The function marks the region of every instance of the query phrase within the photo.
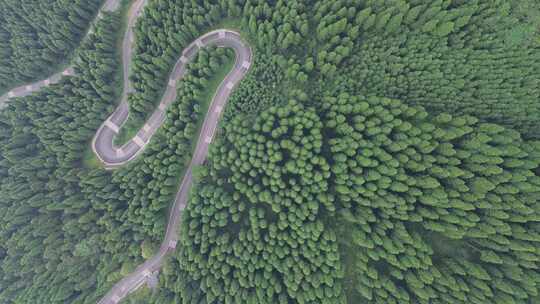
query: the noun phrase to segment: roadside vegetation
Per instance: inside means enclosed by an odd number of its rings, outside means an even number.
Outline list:
[[[539,302],[540,268],[540,45],[537,16],[532,11],[534,1],[484,0],[388,1],[372,0],[214,1],[152,0],[137,24],[132,78],[136,92],[129,96],[130,110],[142,121],[157,105],[171,69],[184,47],[202,34],[232,19],[256,54],[250,71],[232,94],[205,164],[194,169],[194,184],[180,229],[180,243],[160,271],[158,289],[132,295],[131,303],[227,303],[298,303],[531,304]],[[212,48],[201,50],[178,87],[178,98],[167,111],[167,119],[138,160],[114,172],[93,167],[91,158],[83,153],[99,125],[113,111],[118,93],[116,87],[120,65],[114,52],[119,36],[119,15],[106,16],[95,32],[80,48],[76,75],[29,97],[15,99],[0,114],[0,217],[0,303],[93,303],[117,281],[151,255],[163,236],[169,208],[191,155],[193,144],[217,75],[235,59],[231,50]]]
[[[110,274],[110,270],[120,266],[119,261],[110,255],[118,247],[128,248],[118,232],[119,222],[111,212],[126,201],[116,192],[102,188],[109,183],[102,170],[83,170],[83,161],[90,158],[84,155],[88,144],[102,121],[113,110],[115,97],[113,87],[116,65],[115,46],[120,16],[107,14],[80,47],[75,66],[77,76],[65,78],[59,83],[30,96],[10,101],[7,108],[0,112],[0,216],[4,219],[0,231],[1,282],[0,287],[0,302],[5,303],[95,303],[102,287],[109,285],[107,278]]]
[[[0,94],[15,86],[38,80],[60,70],[60,66],[67,63],[79,45],[90,24],[104,0],[34,0],[21,2],[17,0],[1,0],[0,5]]]

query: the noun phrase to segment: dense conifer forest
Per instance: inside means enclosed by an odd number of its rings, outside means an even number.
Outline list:
[[[124,302],[166,304],[344,303],[540,304],[540,4],[525,0],[291,0],[150,0],[138,22],[131,78],[135,89],[128,99],[133,116],[129,126],[137,129],[156,107],[173,66],[184,48],[200,35],[218,27],[238,30],[254,51],[252,68],[231,95],[205,164],[194,169],[195,182],[179,228],[180,242],[160,270],[158,288],[140,290]],[[0,0],[0,89],[33,79],[60,57],[73,52],[76,74],[27,97],[12,99],[0,113],[0,281],[0,303],[95,303],[118,281],[157,251],[167,224],[167,214],[190,159],[199,130],[217,85],[230,70],[236,56],[230,49],[211,47],[200,51],[177,88],[178,98],[167,110],[166,121],[137,160],[116,170],[104,170],[89,145],[98,127],[116,107],[122,84],[118,45],[124,34],[121,13],[107,13],[85,40],[79,41],[102,1],[31,1],[21,5],[11,0]]]
[[[44,77],[53,72],[57,65],[63,63],[79,45],[88,28],[90,22],[94,17],[103,0],[1,0],[0,5],[0,93],[16,85],[36,80],[40,77]]]

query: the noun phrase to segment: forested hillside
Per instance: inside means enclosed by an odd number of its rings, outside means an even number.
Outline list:
[[[104,0],[1,0],[0,5],[0,93],[15,86],[47,76],[56,69],[60,63],[64,63],[78,46],[96,12]]]
[[[113,228],[122,224],[114,220],[112,212],[124,201],[104,188],[103,173],[80,169],[82,154],[101,121],[112,108],[111,102],[114,98],[114,68],[117,64],[115,49],[120,16],[113,15],[105,17],[80,48],[79,59],[76,64],[78,76],[69,78],[32,96],[10,102],[8,107],[0,113],[1,128],[0,189],[0,213],[3,220],[0,236],[1,276],[0,303],[95,303],[99,288],[107,283],[106,278],[118,262],[105,253],[118,246],[122,247],[120,235],[113,233]],[[101,224],[97,224],[97,219],[104,215]],[[92,201],[93,194],[99,196]],[[106,198],[111,200],[107,205]],[[96,187],[100,192],[93,191]]]
[[[116,47],[119,37],[120,15],[107,15],[81,47],[76,62],[76,75],[33,96],[12,101],[0,114],[2,124],[1,151],[1,184],[0,213],[5,220],[1,230],[0,252],[2,259],[0,297],[2,303],[33,303],[41,301],[48,303],[94,303],[115,282],[152,254],[162,235],[165,225],[165,213],[178,186],[177,182],[192,150],[192,141],[198,131],[198,124],[209,98],[204,93],[204,87],[214,81],[214,74],[229,68],[232,56],[228,49],[210,49],[199,54],[178,89],[178,101],[169,109],[167,120],[156,136],[156,140],[146,149],[144,161],[111,174],[99,168],[87,155],[94,132],[113,108],[118,92]],[[163,163],[170,164],[169,170],[163,170]]]
[[[534,1],[488,0],[324,0],[203,0],[150,0],[137,24],[132,79],[135,90],[128,98],[136,126],[153,111],[168,81],[168,75],[186,45],[215,27],[239,30],[255,54],[250,72],[233,91],[205,164],[196,168],[188,207],[183,213],[178,247],[162,266],[157,291],[144,290],[125,302],[165,304],[278,303],[416,303],[540,304],[540,25]],[[178,98],[167,111],[167,119],[138,160],[114,171],[105,171],[93,157],[90,142],[100,124],[114,109],[119,93],[121,68],[116,48],[122,35],[119,15],[107,15],[87,41],[78,46],[77,75],[31,96],[12,100],[0,114],[0,228],[0,303],[95,303],[109,288],[157,250],[167,223],[167,213],[190,158],[201,122],[217,85],[231,68],[235,54],[221,47],[201,50],[178,86]],[[10,77],[0,69],[0,79]]]

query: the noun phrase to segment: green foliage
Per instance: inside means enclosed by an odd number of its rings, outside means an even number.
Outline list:
[[[184,48],[196,38],[205,33],[222,19],[239,18],[240,11],[243,29],[256,40],[250,46],[255,49],[256,59],[261,61],[261,66],[253,68],[257,81],[250,80],[249,76],[237,95],[245,95],[258,100],[251,105],[237,105],[243,109],[254,112],[259,109],[258,102],[262,104],[261,108],[273,104],[277,98],[271,95],[283,76],[281,70],[289,69],[288,78],[303,82],[307,81],[307,74],[302,71],[296,55],[287,62],[283,56],[278,56],[276,52],[297,50],[302,48],[301,42],[306,36],[307,21],[306,6],[302,1],[277,1],[273,2],[257,1],[247,1],[241,6],[233,1],[205,2],[201,4],[191,1],[178,1],[160,0],[150,2],[146,9],[149,13],[138,22],[135,32],[137,38],[134,55],[132,78],[136,92],[130,95],[129,103],[134,116],[146,117],[153,109],[162,92],[163,84],[173,65]],[[239,101],[232,104],[244,103]]]
[[[343,271],[339,262],[335,234],[327,229],[319,217],[323,209],[334,210],[332,198],[327,195],[330,167],[322,155],[322,125],[313,109],[304,107],[292,99],[288,104],[280,107],[271,106],[251,122],[242,115],[237,115],[224,129],[225,134],[214,145],[210,155],[211,164],[205,179],[197,184],[181,226],[182,241],[177,259],[180,265],[179,282],[182,290],[193,290],[180,295],[184,304],[202,301],[224,303],[320,303],[325,302],[344,303],[340,280]],[[198,285],[204,293],[195,290]]]
[[[537,295],[538,227],[540,178],[532,171],[540,165],[540,142],[524,142],[518,133],[495,124],[483,123],[470,116],[456,117],[446,114],[431,116],[420,106],[408,106],[394,99],[353,96],[344,93],[336,97],[328,96],[320,101],[321,108],[306,107],[293,100],[281,107],[270,107],[252,120],[239,114],[226,125],[210,153],[208,171],[200,175],[182,224],[178,284],[186,293],[181,295],[183,303],[203,301],[223,303],[330,302],[344,303],[345,299],[361,298],[365,303],[430,303],[496,302],[500,299],[520,303]],[[442,246],[434,241],[436,233],[461,249]],[[338,243],[341,251],[353,257],[337,256]],[[329,287],[337,288],[335,292],[319,292]],[[351,264],[339,264],[342,258]]]
[[[515,24],[509,32],[508,37],[508,42],[514,44],[518,44],[522,46],[535,45],[540,45],[540,3],[533,0],[519,0],[517,1],[511,1],[511,7],[513,13],[519,21],[519,22]]]
[[[150,0],[137,25],[132,78],[136,91],[128,96],[132,114],[143,120],[160,98],[170,70],[186,45],[224,20],[236,19],[255,56],[249,73],[233,92],[206,163],[194,170],[195,184],[182,222],[179,249],[163,266],[156,293],[140,293],[127,300],[133,303],[492,303],[538,303],[539,266],[540,144],[531,139],[540,137],[537,127],[540,113],[538,73],[540,61],[533,3],[525,1],[451,0],[423,1],[378,0],[292,1],[212,1]],[[5,221],[0,227],[0,303],[95,303],[111,286],[151,254],[162,237],[170,205],[190,156],[210,82],[234,57],[230,50],[215,48],[201,50],[178,87],[178,100],[168,108],[166,121],[138,161],[112,173],[92,166],[87,151],[92,135],[115,106],[118,64],[114,48],[117,42],[118,16],[108,16],[81,47],[76,75],[31,96],[13,100],[0,117],[0,214]],[[0,72],[0,79],[16,79],[8,73]],[[7,35],[0,18],[0,39]],[[28,54],[36,52],[32,44],[28,44]]]
[[[178,188],[183,173],[191,158],[192,146],[192,141],[197,139],[197,123],[206,115],[201,110],[201,97],[206,89],[206,85],[217,69],[232,57],[232,51],[221,48],[200,50],[195,60],[189,65],[186,74],[178,84],[177,93],[177,99],[167,110],[167,118],[139,160],[135,163],[114,172],[113,179],[130,199],[129,205],[126,211],[134,228],[140,231],[141,237],[150,235],[155,241],[159,240],[166,227],[166,212]]]
[[[242,14],[242,26],[254,37],[261,48],[267,50],[271,50],[275,52],[286,51],[290,52],[291,49],[301,48],[303,42],[309,33],[308,8],[308,1],[304,0],[298,0],[286,1],[282,0],[274,1],[267,1],[249,0],[244,3]]]
[[[283,72],[276,61],[276,57],[271,57],[257,52],[254,59],[255,65],[251,68],[249,73],[232,93],[227,105],[226,111],[224,115],[225,120],[231,120],[237,115],[242,113],[247,114],[256,115],[262,110],[270,106],[284,103],[285,95],[283,91],[285,84]]]
[[[353,294],[358,292],[369,304],[384,301],[391,303],[498,303],[502,300],[520,303],[537,295],[537,281],[523,278],[536,278],[538,269],[538,233],[540,178],[532,171],[540,165],[540,142],[524,142],[516,132],[494,124],[482,123],[470,116],[454,117],[446,113],[431,117],[422,107],[410,107],[396,100],[384,98],[350,96],[344,93],[336,97],[328,97],[322,102],[326,127],[332,129],[327,139],[332,156],[333,189],[337,196],[340,218],[346,225],[336,225],[340,235],[346,235],[343,246],[355,248],[346,251],[354,254]],[[451,239],[464,240],[470,252],[460,256],[434,251],[424,231],[432,231]],[[464,282],[458,286],[451,282]]]
[[[116,15],[107,15],[97,24],[95,33],[90,35],[81,47],[76,65],[77,76],[65,78],[59,83],[30,96],[11,101],[8,107],[0,112],[1,129],[0,144],[0,215],[4,219],[0,232],[0,252],[1,264],[0,302],[5,303],[38,302],[55,303],[95,303],[104,286],[110,286],[107,277],[123,258],[110,255],[118,250],[129,252],[130,237],[117,230],[120,224],[113,212],[127,201],[110,183],[110,176],[102,171],[80,169],[83,153],[98,126],[112,108],[107,102],[115,99],[112,86],[115,78],[113,67],[118,65],[114,51],[120,17]]]
[[[11,101],[7,109],[1,113],[2,129],[1,171],[2,183],[1,215],[9,219],[1,229],[2,279],[0,298],[7,303],[37,299],[51,303],[94,303],[114,282],[134,269],[137,264],[153,253],[165,226],[165,213],[179,183],[181,173],[191,154],[192,140],[196,138],[196,125],[202,117],[200,99],[210,78],[233,57],[231,50],[214,48],[200,51],[194,62],[189,65],[185,76],[178,86],[178,100],[169,107],[165,123],[156,135],[156,140],[146,149],[142,160],[112,174],[101,169],[87,169],[82,166],[89,143],[96,130],[114,106],[107,103],[118,99],[114,94],[117,62],[115,50],[120,17],[108,15],[81,47],[76,68],[77,76],[67,78],[35,95]],[[42,279],[51,277],[55,282]]]
[[[428,7],[424,4],[417,6],[413,4],[402,5],[397,2],[384,9],[377,3],[372,3],[358,13],[357,22],[365,19],[368,12],[379,15],[390,10],[397,20],[404,13],[404,22],[397,32],[395,24],[385,33],[372,29],[361,31],[351,55],[334,57],[340,60],[329,64],[335,65],[347,60],[337,79],[324,87],[334,89],[345,86],[344,92],[352,90],[360,94],[383,96],[399,99],[414,105],[421,105],[431,112],[437,113],[446,112],[458,115],[473,115],[485,122],[494,122],[519,130],[526,138],[540,138],[538,123],[540,116],[540,96],[538,72],[540,65],[540,45],[526,42],[534,39],[532,35],[522,29],[535,26],[519,19],[533,19],[510,9],[507,1],[472,1],[458,2],[447,8],[449,1],[431,1]],[[349,48],[352,43],[338,43]],[[357,34],[340,39],[356,38]],[[323,74],[332,67],[322,69]]]
[[[87,29],[103,0],[32,0],[23,2],[16,0],[2,0],[0,4],[0,92],[17,85],[31,81],[49,74],[70,55],[79,44]]]

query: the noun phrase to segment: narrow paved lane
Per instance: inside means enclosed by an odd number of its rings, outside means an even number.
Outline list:
[[[212,45],[231,48],[235,51],[236,57],[234,67],[220,84],[214,96],[203,123],[191,162],[186,171],[170,211],[168,223],[164,238],[157,254],[139,266],[130,274],[114,285],[112,289],[100,300],[98,304],[114,304],[119,302],[129,294],[144,284],[154,271],[159,270],[166,255],[175,248],[178,241],[178,230],[181,218],[181,214],[187,204],[189,191],[192,184],[192,168],[203,163],[207,155],[209,145],[214,137],[219,119],[227,101],[233,89],[245,75],[251,66],[252,54],[250,47],[245,44],[238,33],[223,29],[210,32],[200,37],[186,47],[173,68],[166,84],[166,88],[158,107],[134,137],[121,147],[115,147],[112,142],[129,116],[128,94],[134,90],[129,79],[134,37],[133,27],[147,0],[138,0],[133,5],[129,15],[127,30],[123,40],[122,51],[122,60],[124,75],[124,87],[119,106],[107,120],[99,128],[92,142],[92,148],[99,159],[108,168],[115,168],[123,165],[132,160],[142,152],[152,137],[165,120],[167,107],[177,98],[177,82],[182,79],[186,72],[186,65],[193,60],[200,49]]]
[[[0,109],[6,106],[9,99],[16,97],[21,97],[29,95],[34,92],[38,91],[42,88],[50,85],[58,83],[64,76],[74,75],[74,70],[72,65],[71,65],[62,71],[54,74],[50,76],[46,79],[35,82],[17,87],[0,96]],[[89,34],[93,32],[94,27],[97,22],[102,16],[103,12],[109,12],[116,11],[120,6],[121,0],[107,0],[102,6],[99,11],[96,17],[91,24],[87,32],[81,41],[85,40]]]
[[[244,76],[251,64],[251,49],[242,42],[239,34],[228,30],[217,30],[204,35],[186,47],[176,64],[168,80],[167,87],[158,107],[150,117],[144,126],[139,130],[135,136],[121,147],[113,146],[113,140],[128,117],[129,109],[127,102],[127,97],[130,86],[128,78],[125,79],[125,89],[122,96],[121,103],[114,113],[102,124],[93,140],[93,149],[100,160],[109,168],[118,167],[135,158],[145,147],[155,132],[165,120],[167,107],[176,99],[176,84],[187,72],[186,66],[196,55],[199,49],[212,45],[231,48],[236,51],[236,61],[232,70],[225,78],[218,88],[207,115],[211,117],[203,126],[201,133],[208,137],[212,138],[220,114],[233,88]]]
[[[121,147],[114,147],[113,140],[128,117],[127,93],[129,89],[129,83],[124,84],[125,89],[121,103],[115,112],[100,127],[93,141],[93,150],[106,167],[113,168],[124,165],[142,152],[156,131],[164,122],[166,109],[176,98],[176,84],[186,74],[186,66],[196,55],[198,50],[210,45],[232,48],[236,53],[236,59],[234,67],[221,83],[215,94],[203,123],[194,154],[185,174],[171,210],[165,236],[158,253],[141,265],[137,267],[135,271],[124,278],[113,287],[99,303],[104,304],[117,303],[127,295],[144,284],[151,274],[159,269],[167,253],[175,249],[178,239],[178,229],[182,212],[186,206],[189,192],[192,184],[192,168],[203,163],[207,155],[209,145],[214,137],[220,116],[233,89],[245,75],[251,65],[252,56],[251,49],[241,39],[238,33],[227,30],[218,30],[203,35],[186,48],[174,67],[167,84],[167,88],[158,107],[145,124],[133,138]]]
[[[148,0],[136,0],[132,5],[128,14],[128,24],[122,46],[122,66],[124,74],[123,82],[124,88],[119,105],[113,113],[99,128],[92,142],[93,151],[105,166],[110,169],[121,166],[132,160],[142,152],[159,127],[163,124],[167,107],[177,98],[177,82],[182,79],[186,72],[186,65],[195,58],[198,51],[205,47],[214,45],[220,47],[232,48],[236,55],[235,63],[232,69],[219,86],[214,96],[203,123],[192,159],[183,178],[169,215],[168,223],[164,238],[159,251],[152,257],[137,267],[135,271],[121,279],[97,304],[115,304],[143,285],[155,271],[159,270],[167,254],[176,248],[178,240],[178,230],[181,218],[181,214],[187,204],[188,196],[192,183],[192,170],[194,166],[202,164],[206,158],[209,146],[216,132],[217,125],[223,110],[233,89],[243,78],[251,66],[252,54],[250,47],[242,41],[240,35],[236,32],[224,29],[213,31],[201,36],[185,48],[173,69],[166,84],[167,87],[158,107],[138,133],[128,142],[120,147],[114,147],[113,140],[129,116],[129,107],[127,101],[128,94],[133,93],[133,87],[129,79],[134,37],[133,29],[137,20]],[[74,75],[74,70],[71,65],[65,70],[55,74],[44,80],[13,89],[0,97],[0,109],[10,98],[26,96],[46,86],[57,83],[65,76]],[[119,8],[120,0],[107,0],[89,30],[91,34],[95,22],[102,16],[102,12],[113,11]]]

